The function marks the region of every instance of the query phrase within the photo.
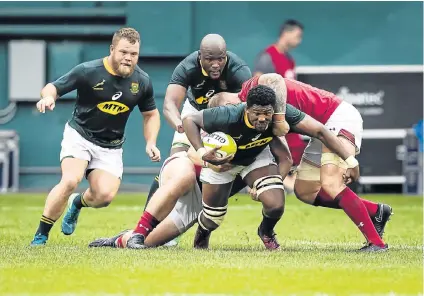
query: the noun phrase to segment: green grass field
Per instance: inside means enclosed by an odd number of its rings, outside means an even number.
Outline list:
[[[43,209],[45,195],[0,195],[0,295],[213,295],[363,295],[367,294],[390,295],[423,295],[423,234],[422,197],[384,196],[368,196],[369,199],[387,202],[393,207],[395,214],[386,229],[385,239],[390,246],[390,252],[375,254],[362,254],[355,251],[361,247],[364,240],[358,230],[342,211],[311,207],[301,203],[293,196],[288,196],[285,214],[276,229],[282,248],[281,252],[267,252],[255,232],[262,216],[260,204],[252,201],[246,195],[231,200],[225,223],[212,235],[210,251],[200,251],[191,249],[194,228],[183,236],[178,247],[170,249],[163,248],[143,250],[87,249],[88,243],[95,238],[112,235],[125,228],[133,228],[140,214],[145,198],[134,194],[120,194],[107,209],[84,209],[80,217],[78,228],[72,237],[60,234],[60,221],[53,227],[47,247],[29,248],[29,245]]]

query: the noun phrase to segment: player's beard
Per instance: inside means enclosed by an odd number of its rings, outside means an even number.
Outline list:
[[[134,71],[135,66],[132,65],[130,66],[119,64],[118,67],[118,74],[123,77],[127,77],[131,76]]]
[[[131,64],[130,66],[124,65],[123,65],[121,61],[117,61],[117,60],[113,58],[112,60],[113,66],[114,71],[120,76],[125,78],[131,76],[134,71],[135,67],[136,66]]]
[[[260,123],[262,124],[257,123],[256,125],[255,123],[255,129],[259,132],[264,132],[268,129],[269,125],[269,123]]]

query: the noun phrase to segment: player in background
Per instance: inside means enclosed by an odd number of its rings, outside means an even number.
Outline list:
[[[41,220],[31,245],[42,245],[46,243],[52,226],[64,211],[69,196],[69,207],[62,223],[62,232],[67,235],[72,234],[75,230],[80,212],[83,207],[99,208],[108,206],[118,191],[123,173],[122,148],[124,141],[124,131],[130,112],[137,106],[142,114],[146,144],[146,152],[152,161],[156,162],[160,161],[160,152],[155,145],[160,126],[160,116],[155,104],[152,83],[148,75],[137,66],[140,47],[140,37],[138,32],[131,28],[122,28],[113,35],[109,56],[78,65],[69,72],[55,81],[46,85],[41,91],[41,99],[37,104],[37,108],[42,114],[47,110],[53,111],[57,98],[71,91],[77,89],[77,98],[74,111],[71,118],[65,126],[60,157],[62,176],[61,181],[49,192]],[[85,175],[91,187],[84,192],[70,196]]]
[[[187,151],[190,146],[182,125],[182,119],[189,114],[206,108],[209,100],[213,95],[222,91],[227,91],[236,92],[240,91],[243,83],[252,77],[250,69],[244,61],[235,54],[227,50],[226,43],[223,37],[217,34],[208,34],[202,40],[200,44],[200,50],[193,52],[178,64],[173,73],[166,91],[163,109],[164,116],[175,132],[172,142],[170,155],[180,151]],[[159,186],[158,176],[156,176],[151,184],[146,204],[146,208],[150,199]],[[180,109],[183,102],[185,100],[181,113]],[[149,213],[145,215],[149,218]]]
[[[301,23],[295,20],[286,20],[281,28],[279,37],[276,43],[269,46],[260,53],[255,61],[254,74],[256,76],[269,73],[277,73],[285,78],[296,79],[295,60],[289,53],[298,46],[302,42],[304,27]],[[302,157],[306,144],[300,135],[295,133],[290,133],[285,136],[292,156],[294,168],[298,166]],[[295,170],[292,170],[284,181],[286,191],[293,191],[295,179]]]

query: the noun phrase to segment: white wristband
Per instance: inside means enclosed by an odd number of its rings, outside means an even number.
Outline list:
[[[347,162],[348,168],[354,168],[359,165],[359,162],[357,160],[354,156],[350,156],[345,160],[346,164]]]

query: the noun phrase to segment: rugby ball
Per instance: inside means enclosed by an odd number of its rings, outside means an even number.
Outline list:
[[[237,145],[234,139],[229,135],[222,132],[215,132],[210,134],[203,137],[203,144],[208,150],[208,148],[212,149],[218,146],[222,147],[216,152],[219,157],[224,157],[233,154],[235,154],[237,150]]]

